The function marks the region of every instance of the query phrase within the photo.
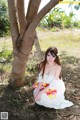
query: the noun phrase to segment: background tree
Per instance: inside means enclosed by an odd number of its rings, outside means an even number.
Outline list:
[[[50,0],[50,2],[46,5],[38,12],[39,7],[41,2],[41,0],[29,0],[28,9],[25,17],[24,10],[24,0],[8,0],[9,15],[10,21],[11,34],[12,38],[13,46],[13,54],[14,59],[13,63],[11,76],[9,81],[9,85],[12,87],[15,87],[20,86],[25,82],[24,78],[25,72],[26,60],[27,62],[30,54],[30,52],[31,52],[35,37],[36,37],[36,28],[39,23],[44,16],[56,5],[59,3],[59,0]]]
[[[77,10],[79,10],[80,8],[80,0],[79,1],[75,0],[72,1],[79,2],[78,4],[73,7]]]
[[[75,16],[73,12],[71,11],[68,16],[65,12],[66,11],[64,11],[60,8],[56,7],[52,9],[43,19],[40,23],[39,25],[42,27],[50,28],[54,27],[61,28],[67,28],[72,27],[73,23],[74,24],[75,21],[76,23],[75,19],[74,22],[73,21],[74,16]]]
[[[8,32],[9,28],[9,20],[8,16],[7,5],[5,1],[4,0],[0,0],[0,36],[3,36]]]

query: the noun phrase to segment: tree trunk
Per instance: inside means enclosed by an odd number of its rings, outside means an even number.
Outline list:
[[[18,52],[16,48],[16,51],[14,53],[14,59],[12,67],[12,73],[9,81],[9,85],[12,87],[16,87],[14,88],[22,86],[25,82],[25,71],[26,63],[28,60],[30,53],[32,49],[33,44],[35,44],[35,45],[39,59],[39,62],[43,61],[42,60],[42,54],[38,39],[38,37],[36,33],[33,33],[31,37],[31,33],[30,35],[28,31],[27,32],[27,37],[25,34],[22,41],[25,41],[26,39],[27,43],[26,45],[27,51],[25,48],[25,42],[23,45],[21,50],[19,51]]]
[[[36,49],[39,61],[40,63],[42,60],[42,53],[41,48],[39,42],[38,36],[36,32],[35,37],[34,44]]]
[[[11,76],[9,80],[9,84],[10,86],[15,88],[18,87],[22,86],[25,82],[25,77],[24,79],[25,75],[25,71],[26,63],[28,60],[30,53],[31,52],[34,41],[34,37],[32,34],[32,36],[28,33],[26,34],[28,34],[26,38],[24,35],[23,40],[26,39],[26,40],[28,44],[26,44],[27,50],[25,48],[23,44],[21,51],[17,51],[17,49],[14,53],[14,59],[12,67],[12,71]]]
[[[26,63],[26,59],[24,58],[22,57],[24,56],[18,55],[18,57],[15,53],[14,57],[14,61],[12,67],[12,72],[11,76],[9,80],[9,85],[12,87],[17,87],[22,85],[23,83],[24,85],[24,76]]]

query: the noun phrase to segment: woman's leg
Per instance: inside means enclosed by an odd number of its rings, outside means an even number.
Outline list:
[[[42,90],[42,91],[39,92],[35,98],[36,101],[40,101],[42,94],[44,94],[46,92]]]

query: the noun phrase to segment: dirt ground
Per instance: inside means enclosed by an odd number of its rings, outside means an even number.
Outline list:
[[[80,120],[80,59],[70,56],[66,56],[63,51],[61,56],[62,62],[63,63],[62,67],[63,69],[62,74],[64,82],[65,82],[66,87],[65,98],[73,102],[75,104],[71,107],[60,110],[51,109],[40,106],[36,104],[34,104],[33,91],[34,90],[30,89],[31,86],[37,78],[37,74],[38,75],[35,71],[34,74],[31,76],[26,76],[26,81],[25,85],[20,88],[16,90],[11,89],[9,88],[7,83],[5,84],[0,84],[0,112],[8,112],[9,118],[7,119],[12,120]],[[5,71],[0,71],[1,76],[1,80],[3,78],[9,78],[10,74],[3,72]]]

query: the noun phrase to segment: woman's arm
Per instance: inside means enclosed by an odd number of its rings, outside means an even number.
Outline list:
[[[36,89],[36,91],[34,95],[36,97],[38,94],[42,86],[42,82],[41,81]]]
[[[47,87],[40,91],[38,93],[35,97],[35,98],[38,102],[41,98],[42,94],[46,92],[46,91],[49,87],[48,85]]]
[[[61,68],[62,70],[61,66],[58,66],[57,71],[56,69],[55,79],[58,80],[61,72]]]

